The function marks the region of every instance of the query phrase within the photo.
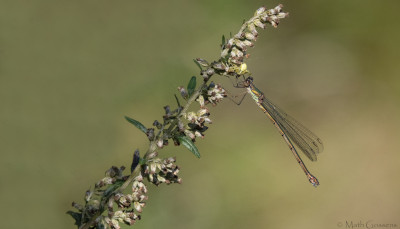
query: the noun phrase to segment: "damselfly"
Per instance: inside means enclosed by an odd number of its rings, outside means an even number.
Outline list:
[[[264,95],[253,83],[253,77],[248,77],[237,84],[237,87],[245,88],[261,109],[269,118],[282,136],[292,152],[294,156],[308,178],[311,184],[318,187],[319,183],[318,180],[309,172],[295,148],[293,143],[312,161],[317,161],[317,154],[323,151],[323,145],[321,139],[293,118],[285,113],[285,112],[270,101]]]

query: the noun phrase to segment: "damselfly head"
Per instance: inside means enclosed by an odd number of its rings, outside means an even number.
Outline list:
[[[246,81],[253,82],[253,77],[250,76],[246,78]]]

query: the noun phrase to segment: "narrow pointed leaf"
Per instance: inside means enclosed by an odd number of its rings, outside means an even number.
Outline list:
[[[177,96],[176,95],[175,93],[174,96],[175,96],[178,107],[179,109],[181,106],[181,105]]]
[[[190,138],[186,136],[179,136],[178,138],[179,142],[187,148],[198,158],[200,158],[200,154],[197,148]]]
[[[188,93],[189,97],[192,95],[196,87],[196,77],[194,76],[193,75],[189,82],[187,88]]]
[[[110,184],[106,190],[105,190],[103,194],[102,199],[104,198],[108,198],[112,193],[123,185],[124,181],[122,180],[117,180],[116,182],[111,185]]]
[[[126,116],[125,117],[125,118],[128,122],[132,124],[140,130],[146,134],[147,132],[147,128],[142,124],[138,121]]]
[[[67,211],[67,214],[74,218],[75,222],[75,225],[80,226],[81,224],[82,214],[77,212],[69,211]]]
[[[199,62],[195,60],[197,59],[193,59],[194,63],[198,66],[201,71],[202,69],[202,65],[201,67],[200,63],[197,63]]]
[[[224,34],[222,37],[222,42],[221,47],[225,45],[226,41]]]
[[[131,166],[131,173],[133,172],[139,163],[140,161],[140,154],[138,149],[136,150],[135,150],[132,163]]]

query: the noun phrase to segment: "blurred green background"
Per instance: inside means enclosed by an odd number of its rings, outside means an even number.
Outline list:
[[[84,192],[98,180],[111,165],[130,165],[132,153],[138,147],[143,154],[147,147],[146,136],[123,119],[126,114],[149,126],[163,114],[163,106],[176,103],[173,96],[178,86],[186,85],[191,76],[199,72],[192,59],[198,57],[214,60],[218,58],[221,35],[237,32],[243,19],[248,19],[262,4],[270,8],[282,2],[290,15],[276,30],[270,27],[262,31],[248,62],[257,86],[273,101],[312,130],[323,139],[325,148],[315,164],[304,158],[310,170],[322,183],[317,189],[309,183],[275,128],[249,97],[240,107],[227,100],[211,110],[212,123],[205,139],[196,141],[202,155],[200,161],[182,147],[170,146],[159,152],[166,156],[177,155],[184,184],[150,188],[148,203],[136,228],[346,228],[344,223],[390,223],[400,225],[400,173],[398,145],[400,134],[400,63],[399,1],[352,0],[326,1],[188,1],[182,0],[160,1],[46,1],[1,0],[0,5],[0,53],[1,143],[0,188],[2,228],[74,228],[72,218],[65,214],[73,200],[81,202]],[[230,86],[230,80],[214,77],[214,81]]]

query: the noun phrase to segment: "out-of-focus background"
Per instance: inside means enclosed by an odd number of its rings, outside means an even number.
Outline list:
[[[354,0],[350,1],[197,1],[56,1],[4,1],[0,2],[0,121],[0,175],[1,228],[74,228],[72,218],[65,214],[73,200],[82,202],[84,192],[98,180],[111,165],[130,165],[132,153],[138,147],[143,154],[147,147],[146,136],[123,119],[126,114],[149,126],[156,119],[161,119],[164,105],[174,105],[178,86],[186,85],[191,76],[199,74],[192,58],[201,57],[211,61],[219,58],[221,36],[238,31],[243,20],[251,17],[256,9],[263,5],[271,8],[282,2],[291,16],[282,21],[278,29],[270,27],[262,31],[247,63],[254,76],[256,85],[273,101],[312,130],[323,139],[325,148],[315,164],[303,157],[311,172],[320,180],[321,185],[316,189],[309,183],[275,128],[249,97],[239,107],[227,99],[211,110],[212,123],[204,139],[196,141],[203,158],[197,159],[184,148],[172,145],[159,152],[167,156],[177,155],[184,184],[150,188],[148,204],[135,228],[212,228],[347,228],[351,224],[366,228],[368,224],[395,224],[392,228],[400,227],[400,155],[399,151],[400,127],[400,58],[399,1]],[[230,86],[229,80],[215,76],[214,81]],[[238,89],[231,92],[238,94],[243,91]]]

